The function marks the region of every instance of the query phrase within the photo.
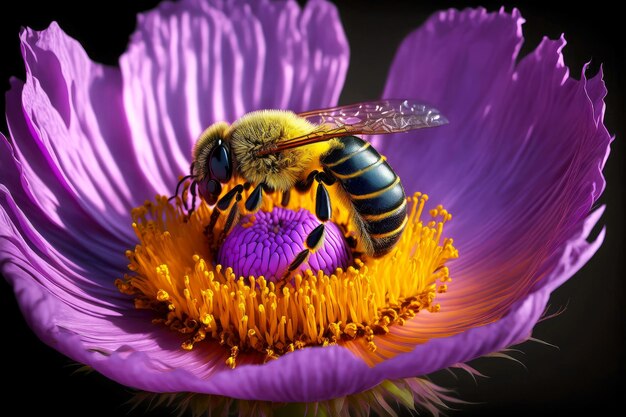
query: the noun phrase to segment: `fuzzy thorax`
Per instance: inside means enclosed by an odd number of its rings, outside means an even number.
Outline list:
[[[262,110],[247,114],[235,122],[226,133],[229,144],[233,153],[237,171],[245,180],[255,184],[264,182],[275,190],[285,191],[293,187],[296,182],[317,166],[319,155],[328,150],[329,144],[325,143],[316,144],[292,149],[273,154],[258,156],[258,152],[277,144],[282,141],[311,133],[315,129],[315,125],[289,111],[275,110]]]

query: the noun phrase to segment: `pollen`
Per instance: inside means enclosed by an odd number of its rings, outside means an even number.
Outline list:
[[[119,290],[134,297],[136,308],[153,310],[155,315],[153,322],[181,333],[181,349],[190,350],[200,343],[217,343],[224,346],[227,366],[234,368],[241,357],[246,357],[246,363],[261,363],[309,346],[350,345],[357,341],[365,352],[375,352],[377,338],[386,336],[392,326],[399,326],[416,315],[437,313],[441,307],[436,301],[437,294],[449,291],[451,278],[446,262],[459,256],[452,239],[443,237],[444,226],[453,217],[440,205],[424,213],[428,195],[417,193],[407,199],[409,209],[406,229],[396,247],[384,257],[373,259],[347,248],[351,255],[341,258],[350,265],[314,270],[306,269],[284,280],[254,274],[254,267],[246,269],[247,276],[235,274],[232,265],[217,264],[219,246],[226,237],[220,235],[228,216],[220,215],[213,233],[205,232],[213,209],[203,203],[190,215],[186,214],[180,199],[173,203],[161,196],[131,211],[132,225],[139,242],[134,249],[127,251],[129,273],[115,282]],[[332,218],[345,242],[355,239],[356,234],[350,223],[350,210],[335,203]],[[312,192],[302,195],[294,193],[286,209],[296,211],[303,209],[314,213],[314,200]],[[279,195],[265,195],[261,211],[268,213],[278,209]],[[264,215],[245,215],[238,225],[244,229],[254,226],[255,222],[263,221]],[[229,248],[229,260],[233,258],[233,248]]]

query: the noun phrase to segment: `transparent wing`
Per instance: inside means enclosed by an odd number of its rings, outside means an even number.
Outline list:
[[[405,99],[391,99],[366,102],[332,108],[301,113],[298,115],[320,126],[325,125],[336,128],[343,128],[349,132],[357,134],[380,134],[404,132],[420,128],[438,126],[448,122],[438,110],[416,101]]]
[[[326,109],[310,111],[298,114],[319,127],[309,134],[280,142],[276,147],[262,151],[259,155],[263,155],[327,140],[338,137],[356,134],[372,135],[405,132],[420,128],[440,126],[449,122],[438,110],[413,100],[403,99],[389,99],[383,100],[366,102]]]

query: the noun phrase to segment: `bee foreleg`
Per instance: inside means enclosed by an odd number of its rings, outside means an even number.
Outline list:
[[[242,196],[241,193],[236,193],[236,202],[231,207],[225,224],[220,236],[218,245],[220,245],[225,239],[234,223],[238,220],[240,212],[239,211],[239,206],[238,202],[241,201]]]
[[[261,182],[256,187],[250,194],[246,200],[245,205],[246,210],[250,212],[254,212],[258,211],[261,206],[263,198],[263,191],[267,186],[265,183]]]
[[[180,187],[189,179],[195,177],[192,175],[187,175],[182,177],[181,177],[178,183],[177,184],[174,195],[168,198],[168,201],[170,201],[174,199],[178,196],[180,191]]]
[[[244,189],[244,187],[240,184],[238,184],[229,191],[221,198],[220,198],[216,204],[216,208],[223,212],[226,211],[231,204],[233,199],[237,195],[241,195]]]
[[[281,204],[284,208],[285,207],[289,204],[291,194],[291,190],[289,189],[282,193]]]
[[[241,199],[241,195],[244,189],[243,185],[239,184],[234,187],[218,200],[212,211],[209,223],[205,228],[204,233],[209,238],[209,242],[213,243],[213,231],[218,219],[222,212],[225,212],[230,207],[234,198],[236,200],[235,207]],[[226,233],[223,231],[220,236],[220,241],[224,238],[228,230],[225,228]],[[231,219],[231,225],[227,228],[231,228],[233,219]],[[229,213],[229,218],[231,218],[231,213],[233,209]],[[234,217],[236,214],[232,214]],[[228,217],[227,219],[227,225],[228,223]]]
[[[209,223],[204,229],[204,233],[207,237],[210,245],[213,246],[213,233],[214,228],[217,221],[221,213],[218,209],[214,208],[210,218]]]
[[[299,192],[303,193],[308,191],[312,186],[316,177],[319,173],[319,171],[315,170],[309,174],[305,180],[300,181],[296,183],[295,187]]]
[[[320,221],[325,222],[331,218],[332,210],[330,198],[327,189],[321,181],[318,184],[316,195],[315,213],[317,217]]]

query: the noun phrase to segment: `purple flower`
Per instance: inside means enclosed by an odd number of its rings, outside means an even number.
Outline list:
[[[462,256],[451,264],[454,289],[436,296],[442,310],[436,314],[417,314],[382,337],[376,354],[343,345],[301,349],[264,364],[241,364],[232,370],[223,363],[229,353],[216,343],[205,343],[190,351],[180,349],[180,335],[150,322],[152,315],[138,309],[112,283],[127,270],[125,251],[137,242],[129,222],[130,210],[157,194],[171,194],[180,174],[188,171],[190,151],[199,133],[214,121],[233,121],[248,111],[273,107],[300,111],[336,105],[348,64],[348,47],[334,6],[313,0],[301,11],[295,3],[215,4],[192,0],[164,4],[139,18],[139,26],[117,69],[92,63],[79,44],[54,24],[44,31],[23,30],[21,37],[27,81],[14,80],[7,96],[7,116],[11,141],[0,135],[0,270],[12,285],[28,323],[43,341],[72,358],[123,384],[151,392],[189,392],[277,402],[313,402],[357,394],[386,381],[417,377],[526,341],[545,308],[551,291],[574,274],[599,248],[605,233],[590,243],[587,238],[603,211],[589,212],[605,186],[602,171],[611,138],[603,124],[605,86],[601,74],[577,81],[570,77],[560,52],[566,41],[544,39],[532,54],[515,63],[522,41],[520,13],[487,13],[483,9],[439,12],[404,41],[395,58],[383,96],[417,98],[440,109],[451,122],[447,126],[412,133],[411,139],[376,138],[371,142],[389,160],[410,193],[422,190],[456,216],[446,229]]]

